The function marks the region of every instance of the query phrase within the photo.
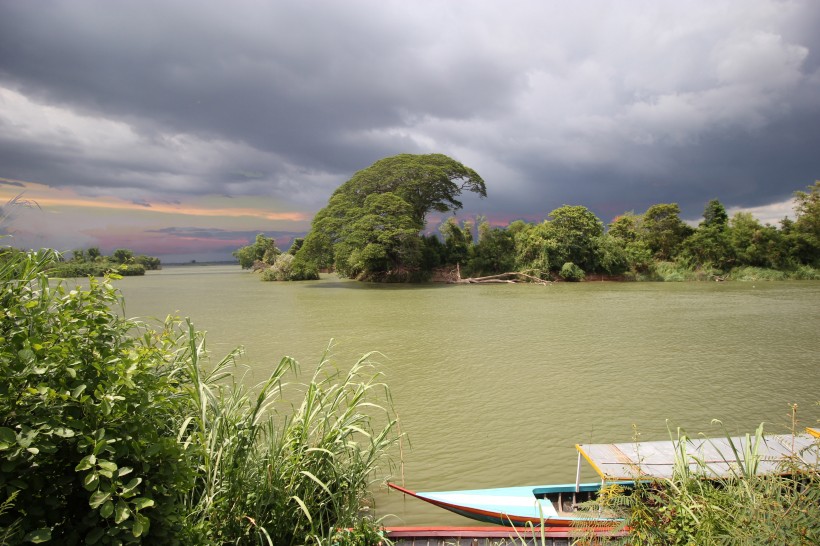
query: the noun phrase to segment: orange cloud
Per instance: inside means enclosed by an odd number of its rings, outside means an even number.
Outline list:
[[[21,193],[41,206],[88,208],[102,209],[115,211],[119,210],[177,214],[202,217],[253,217],[267,220],[302,221],[308,220],[310,216],[301,212],[276,212],[262,209],[243,207],[206,207],[191,205],[180,205],[165,203],[135,203],[112,197],[84,198],[76,195],[73,191],[54,188],[41,184],[0,177],[0,182],[7,182],[11,187],[0,186],[0,198],[10,199]]]

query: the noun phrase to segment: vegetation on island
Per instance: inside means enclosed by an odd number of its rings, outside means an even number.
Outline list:
[[[621,520],[620,529],[626,531],[623,537],[588,536],[587,540],[579,539],[578,544],[638,544],[650,546],[686,545],[752,544],[814,545],[820,543],[820,467],[813,461],[815,456],[795,451],[775,473],[757,473],[763,461],[759,449],[765,442],[762,424],[753,436],[748,434],[743,445],[738,445],[726,434],[733,453],[727,457],[729,474],[717,478],[707,470],[707,462],[686,450],[688,437],[681,429],[672,439],[676,447],[673,475],[669,478],[638,481],[634,487],[626,488],[616,484],[605,487],[597,499],[582,506],[594,518],[601,510]],[[793,434],[799,432],[793,422]],[[582,521],[581,526],[585,526],[592,521]]]
[[[161,270],[161,262],[159,258],[145,255],[134,255],[133,250],[122,248],[114,250],[110,256],[103,256],[98,247],[91,247],[87,249],[76,249],[72,251],[70,258],[63,254],[55,253],[53,261],[49,266],[49,275],[56,278],[90,277],[101,277],[109,273],[115,273],[121,276],[137,276],[144,275],[147,270]],[[0,250],[0,261],[7,260],[15,254],[25,254],[26,251],[6,247]]]
[[[238,260],[242,268],[262,272],[262,279],[268,281],[278,280],[282,281],[289,280],[314,280],[319,278],[319,269],[314,264],[294,262],[294,256],[303,243],[303,239],[299,238],[295,239],[288,252],[282,252],[276,245],[275,240],[262,234],[258,234],[253,244],[237,249],[233,254]]]
[[[425,228],[427,214],[431,211],[444,212],[459,210],[463,206],[459,198],[463,191],[473,192],[482,197],[486,196],[485,183],[476,172],[451,158],[440,154],[418,155],[402,154],[383,159],[360,171],[333,193],[327,205],[314,217],[311,229],[295,256],[294,263],[297,268],[333,269],[343,276],[362,280],[395,281],[421,280],[428,269],[423,266],[426,241],[418,234]]]
[[[74,288],[48,278],[59,257],[52,251],[8,253],[0,268],[0,458],[0,543],[101,544],[262,544],[277,545],[346,543],[338,535],[337,528],[377,529],[359,516],[376,472],[397,436],[388,393],[366,355],[349,370],[339,370],[323,356],[316,372],[303,385],[292,381],[300,366],[293,359],[283,357],[267,381],[250,390],[242,385],[234,370],[238,349],[215,363],[208,361],[203,337],[188,323],[172,318],[156,327],[121,316],[122,298],[107,276]]]
[[[260,268],[266,281],[316,279],[320,270],[335,270],[340,276],[362,280],[398,282],[427,280],[435,276],[456,282],[467,277],[496,277],[509,273],[524,279],[580,281],[590,276],[630,280],[676,281],[713,279],[720,280],[820,279],[820,180],[805,191],[795,191],[795,219],[784,218],[778,227],[761,223],[749,213],[739,212],[730,218],[723,204],[717,198],[706,203],[701,223],[695,228],[682,221],[677,203],[658,203],[640,214],[625,212],[607,225],[591,211],[582,205],[565,205],[551,211],[545,221],[533,224],[519,219],[504,227],[492,226],[485,217],[460,222],[452,215],[439,225],[437,234],[424,234],[428,212],[455,212],[463,206],[458,198],[464,190],[486,197],[485,183],[475,171],[441,154],[419,155],[403,154],[378,161],[355,175],[333,193],[326,207],[318,212],[306,237],[284,254],[276,249],[274,240],[259,234],[255,243],[234,252],[243,268]]]

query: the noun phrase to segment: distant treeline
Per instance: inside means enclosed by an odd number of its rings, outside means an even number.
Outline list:
[[[324,247],[325,252],[303,253],[303,240],[297,240],[287,255],[279,252],[272,239],[259,235],[255,243],[234,252],[243,268],[257,267],[264,270],[265,280],[282,280],[318,277],[318,268],[336,269],[342,276],[371,280],[405,281],[429,279],[435,272],[459,270],[462,277],[476,277],[519,271],[547,280],[578,281],[593,275],[626,280],[658,280],[663,281],[708,280],[820,279],[820,185],[820,180],[805,191],[795,191],[795,219],[784,218],[777,226],[761,223],[749,213],[739,212],[730,217],[721,201],[713,200],[706,204],[702,221],[694,228],[681,220],[679,207],[676,203],[655,204],[641,214],[628,212],[615,218],[607,227],[594,213],[582,206],[564,206],[551,211],[548,219],[538,223],[515,221],[505,227],[492,227],[486,218],[460,222],[451,216],[438,227],[438,233],[409,237],[406,232],[392,236],[385,227],[388,222],[370,229],[380,237],[368,241],[362,249],[350,250],[352,237]],[[360,255],[389,256],[392,261],[358,260],[356,267],[351,267],[350,257]]]
[[[536,279],[578,281],[591,275],[636,280],[682,280],[698,278],[817,278],[820,261],[820,180],[806,192],[796,191],[796,220],[783,219],[778,227],[762,224],[746,212],[729,217],[725,208],[717,199],[707,203],[699,226],[693,228],[681,220],[679,206],[673,202],[653,205],[640,215],[630,211],[614,219],[608,226],[583,205],[566,205],[552,210],[542,223],[516,221],[505,227],[492,227],[485,217],[461,223],[452,216],[438,227],[438,233],[424,235],[428,212],[455,212],[462,208],[460,195],[467,191],[486,198],[486,184],[474,170],[442,154],[402,154],[380,160],[359,172],[333,192],[326,205],[314,218],[310,231],[292,258],[277,258],[275,251],[256,249],[256,258],[273,270],[277,279],[316,279],[320,270],[334,269],[340,276],[362,280],[389,282],[421,281],[435,277],[453,280],[515,272]]]
[[[104,256],[98,247],[92,247],[87,249],[77,249],[72,251],[71,256],[64,254],[60,255],[58,260],[49,266],[48,273],[51,277],[66,278],[74,277],[101,276],[111,272],[124,276],[135,276],[144,275],[147,270],[161,270],[161,262],[159,258],[145,255],[135,255],[131,249],[117,249],[109,256]],[[5,261],[14,253],[25,252],[17,249],[7,248],[0,251],[0,261]]]

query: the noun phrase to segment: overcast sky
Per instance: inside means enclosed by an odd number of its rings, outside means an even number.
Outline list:
[[[41,207],[21,210],[0,229],[14,232],[14,246],[130,248],[162,257],[164,261],[225,258],[260,230],[274,234],[284,245],[294,233],[302,233],[336,187],[378,159],[400,153],[444,153],[475,169],[487,183],[488,198],[465,200],[465,215],[482,214],[499,223],[518,218],[539,221],[563,204],[588,206],[606,223],[625,210],[640,213],[654,203],[679,202],[685,219],[698,219],[709,199],[718,198],[731,210],[747,209],[771,223],[791,212],[790,196],[820,178],[820,4],[817,0],[599,1],[323,1],[30,1],[0,0],[0,201],[21,194]]]

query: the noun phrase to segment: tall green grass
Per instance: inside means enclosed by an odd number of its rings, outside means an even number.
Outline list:
[[[388,389],[370,359],[372,354],[365,355],[347,371],[338,370],[324,354],[311,380],[303,384],[289,381],[300,367],[292,358],[283,358],[266,382],[250,390],[234,377],[230,369],[238,353],[233,352],[210,369],[202,364],[203,342],[189,323],[186,348],[177,356],[187,363],[186,372],[190,378],[188,394],[196,411],[182,422],[178,440],[192,447],[198,455],[199,472],[196,486],[187,495],[190,523],[204,543],[292,544],[325,543],[338,529],[361,525],[361,512],[368,500],[369,490],[397,437]],[[297,405],[287,401],[300,396],[302,401]]]
[[[211,368],[202,365],[203,342],[189,323],[186,347],[180,356],[190,379],[187,393],[197,410],[182,423],[178,440],[196,449],[200,471],[196,486],[186,495],[192,526],[209,543],[255,543],[281,545],[323,543],[340,528],[361,526],[360,514],[378,470],[397,438],[389,391],[366,354],[348,372],[337,369],[324,354],[311,380],[303,384],[288,381],[300,368],[295,360],[283,357],[267,381],[253,389],[246,388],[230,371],[237,352],[232,353]],[[299,391],[303,401],[292,406],[293,390]]]

